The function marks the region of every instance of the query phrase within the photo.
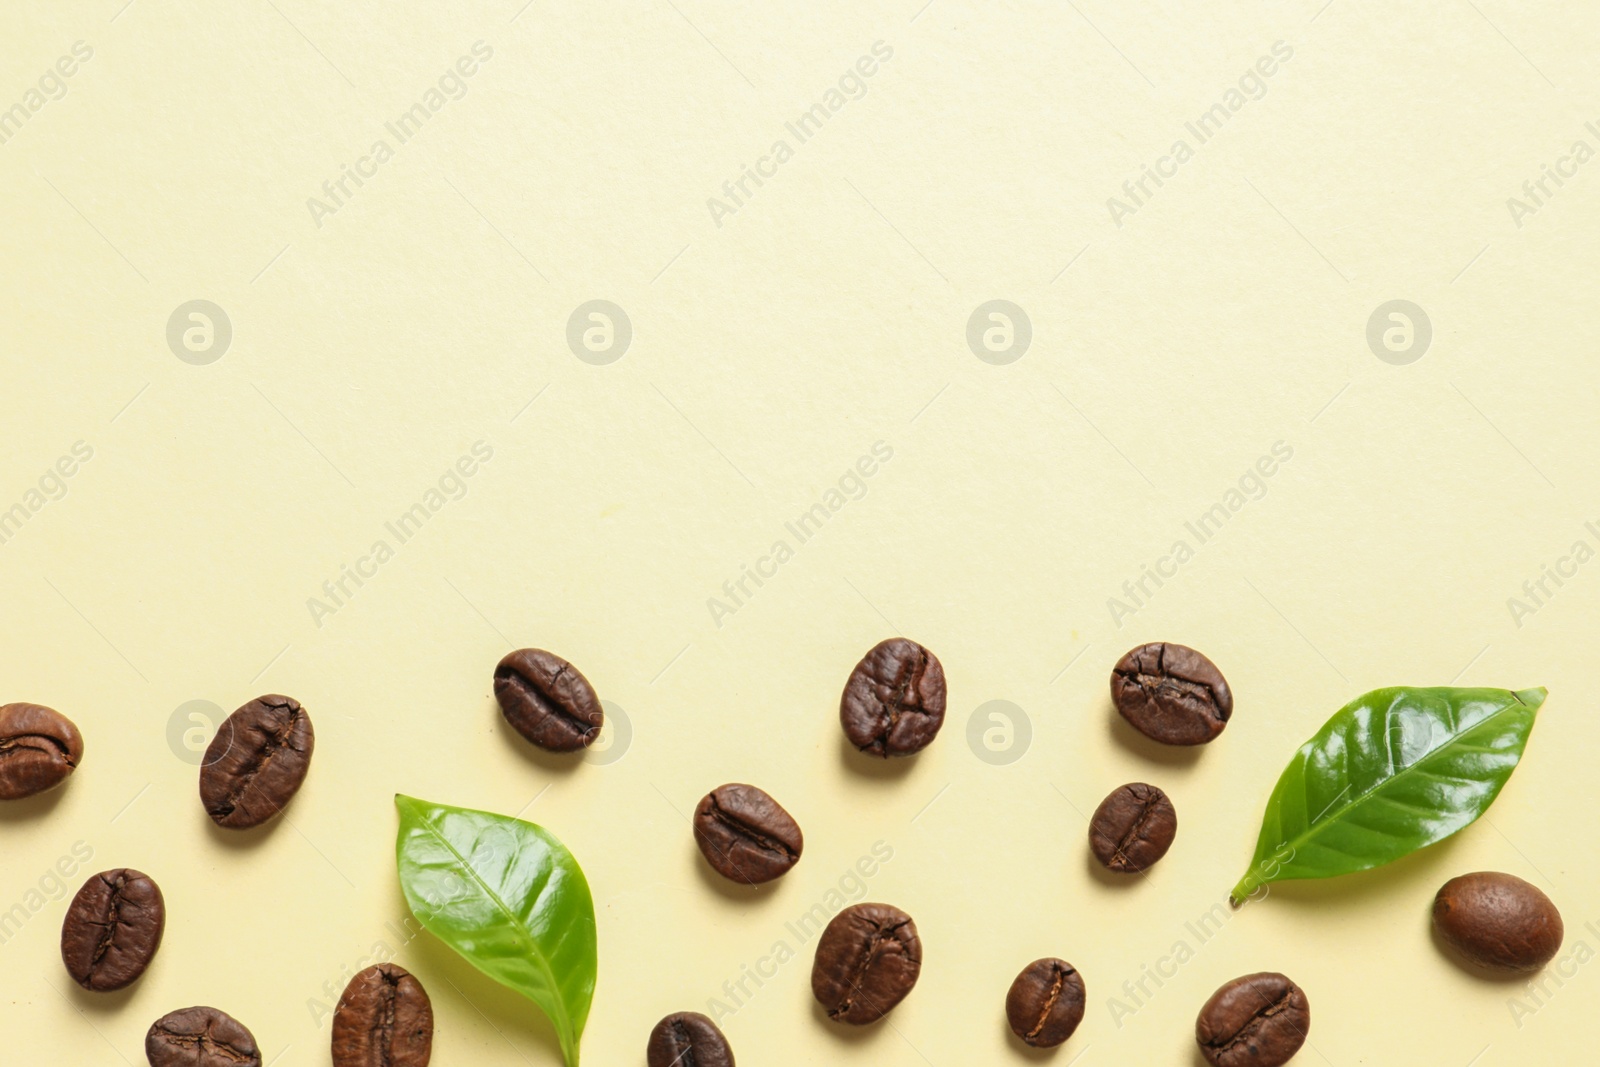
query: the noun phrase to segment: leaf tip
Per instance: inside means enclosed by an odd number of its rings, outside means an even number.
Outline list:
[[[1515,695],[1519,701],[1528,706],[1535,709],[1539,708],[1545,700],[1548,694],[1547,688],[1543,687],[1534,688],[1517,691]]]

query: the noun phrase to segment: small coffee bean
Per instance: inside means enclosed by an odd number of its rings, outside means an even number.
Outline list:
[[[864,903],[845,908],[827,925],[817,944],[811,981],[813,994],[832,1020],[857,1026],[872,1023],[889,1013],[914,987],[920,972],[922,947],[911,916],[888,904]]]
[[[315,745],[311,719],[297,700],[284,696],[267,694],[242,706],[223,722],[206,751],[200,775],[200,794],[206,813],[220,826],[231,829],[249,829],[274,818],[289,802],[304,782]]]
[[[1565,928],[1557,907],[1539,888],[1513,875],[1494,872],[1476,872],[1449,880],[1437,893],[1433,909],[1433,922],[1441,937],[1470,963],[1504,973],[1534,972],[1549,962],[1561,948]]]
[[[1109,870],[1120,873],[1136,873],[1146,870],[1164,856],[1173,842],[1177,827],[1175,807],[1165,793],[1157,787],[1143,783],[1130,783],[1115,790],[1102,801],[1091,820],[1089,830],[1090,848],[1096,859]]]
[[[28,703],[13,703],[0,707],[0,800],[23,799],[46,791],[60,784],[70,776],[81,761],[83,753],[83,741],[75,725],[64,716],[50,708]]]
[[[733,1052],[722,1032],[708,1017],[697,1013],[685,1012],[670,1015],[662,1019],[652,1031],[647,1048],[647,1067],[735,1067]]]
[[[755,787],[742,784],[728,784],[714,790],[701,800],[694,813],[693,826],[696,843],[713,869],[728,879],[752,885],[768,882],[784,874],[798,863],[803,847],[803,837],[797,822],[770,795]]]
[[[941,663],[929,650],[912,641],[897,637],[880,643],[867,653],[850,674],[841,699],[840,717],[846,737],[860,752],[883,758],[914,755],[932,742],[942,726],[946,707],[946,683]]]
[[[261,1067],[262,1061],[255,1039],[247,1028],[219,1009],[201,1006],[184,1009],[170,1013],[153,1024],[146,1036],[145,1047],[147,1059],[151,1067]]]
[[[1011,1029],[1024,1043],[1037,1048],[1051,1048],[1064,1043],[1078,1027],[1085,1013],[1086,993],[1082,978],[1071,965],[1057,958],[1042,958],[1030,964],[1019,973],[1009,990],[1006,1000],[1006,1014]]]
[[[1240,977],[1219,988],[1202,1008],[1196,1022],[1196,1037],[1203,1058],[1213,1067],[1278,1067],[1289,1062],[1306,1040],[1310,1023],[1309,1005],[1305,993],[1283,974],[1264,972]]]
[[[68,908],[61,934],[61,954],[68,973],[84,989],[99,992],[115,991],[131,984],[144,973],[160,945],[164,931],[165,909],[161,890],[149,876],[132,869],[116,869],[92,876],[79,891]]]
[[[603,709],[596,692],[584,676],[566,660],[549,652],[537,649],[522,649],[508,654],[499,663],[494,673],[494,692],[506,719],[523,737],[541,748],[554,752],[572,752],[584,749],[595,741],[603,726]]]
[[[1211,741],[1223,731],[1232,713],[1232,694],[1219,669],[1201,653],[1180,644],[1158,642],[1140,646],[1128,652],[1115,666],[1111,680],[1112,699],[1118,711],[1139,732],[1156,741],[1174,745],[1199,745]]]
[[[406,970],[394,964],[378,964],[359,972],[348,984],[339,1001],[333,1017],[331,1042],[333,1067],[426,1067],[430,1060],[434,1026],[431,1002],[420,982]]]

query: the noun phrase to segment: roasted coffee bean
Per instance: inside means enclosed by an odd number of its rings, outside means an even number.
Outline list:
[[[275,817],[288,803],[304,782],[315,743],[311,720],[298,701],[285,696],[266,695],[245,704],[223,722],[206,751],[200,777],[200,794],[205,810],[216,824],[231,829],[249,829]]]
[[[58,785],[71,775],[83,757],[83,741],[77,729],[70,720],[50,708],[28,703],[13,703],[0,707],[0,800],[23,799],[46,791]]]
[[[1130,783],[1115,790],[1102,801],[1091,820],[1089,830],[1090,847],[1096,859],[1111,871],[1122,873],[1136,873],[1146,870],[1164,856],[1173,842],[1177,827],[1175,808],[1165,793],[1157,787],[1143,783]]]
[[[596,740],[604,723],[602,705],[594,689],[583,675],[563,658],[539,649],[523,649],[508,654],[499,663],[494,673],[494,692],[506,719],[523,737],[541,748],[555,752],[572,752],[584,749]]]
[[[647,1048],[647,1067],[735,1067],[735,1059],[726,1038],[714,1023],[704,1015],[686,1012],[673,1014],[662,1019],[652,1031]]]
[[[359,972],[348,984],[337,1005],[332,1024],[332,1060],[335,1067],[426,1067],[430,1060],[434,1025],[431,1001],[419,981],[403,968],[392,964],[378,964]]]
[[[946,682],[940,661],[925,647],[901,637],[880,642],[857,664],[848,680],[841,699],[840,718],[846,737],[858,750],[877,757],[910,756],[931,743],[941,728],[946,710]]]
[[[1075,1031],[1084,1016],[1086,1000],[1085,987],[1080,975],[1071,965],[1057,958],[1042,958],[1028,965],[1015,979],[1006,998],[1007,1019],[1014,1033],[1030,1047],[1051,1048],[1064,1043]]]
[[[1119,713],[1139,732],[1159,742],[1175,745],[1199,745],[1211,741],[1223,731],[1232,713],[1232,694],[1218,667],[1202,654],[1183,645],[1157,642],[1140,646],[1128,652],[1115,666],[1111,680],[1112,698]]]
[[[153,1024],[146,1037],[145,1049],[150,1067],[261,1067],[262,1061],[255,1039],[247,1028],[222,1011],[209,1007],[192,1007],[170,1013]]]
[[[61,954],[68,973],[83,988],[101,993],[127,987],[144,973],[160,945],[164,931],[165,907],[160,888],[146,875],[133,869],[117,869],[94,875],[81,888],[68,908],[61,934]]]
[[[803,846],[803,836],[795,820],[767,793],[751,785],[727,784],[713,791],[701,800],[694,813],[693,826],[696,843],[713,869],[728,879],[752,885],[768,882],[784,874],[798,863]]]
[[[1307,1038],[1310,1022],[1309,1004],[1303,991],[1284,975],[1267,972],[1240,977],[1219,988],[1202,1008],[1196,1022],[1196,1038],[1205,1061],[1213,1067],[1278,1067],[1290,1061]]]
[[[912,991],[920,972],[922,948],[913,919],[902,910],[886,904],[864,903],[845,908],[828,925],[818,941],[812,975],[812,990],[817,1001],[825,1008],[830,1019],[853,1025],[864,1025],[881,1019]]]
[[[1433,922],[1441,937],[1468,961],[1479,966],[1506,973],[1535,972],[1550,961],[1561,947],[1565,928],[1557,907],[1539,888],[1513,875],[1495,872],[1476,872],[1451,879],[1438,891],[1433,908]]]

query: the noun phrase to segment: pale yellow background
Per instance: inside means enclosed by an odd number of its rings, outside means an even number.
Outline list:
[[[276,1065],[328,1062],[314,1003],[383,941],[428,984],[438,1015],[436,1064],[544,1065],[559,1061],[548,1025],[427,936],[399,945],[393,792],[527,816],[557,832],[586,866],[600,914],[601,976],[584,1048],[589,1065],[642,1063],[646,1033],[665,1012],[705,1009],[881,840],[894,852],[866,890],[913,913],[926,943],[922,981],[885,1026],[843,1033],[813,1011],[808,944],[724,1023],[742,1064],[1044,1063],[1009,1039],[1001,1000],[1024,962],[1061,954],[1087,976],[1089,1013],[1054,1063],[1194,1065],[1193,1016],[1218,983],[1258,968],[1287,971],[1309,991],[1315,1022],[1302,1064],[1546,1064],[1590,1061],[1600,967],[1574,967],[1536,1012],[1523,986],[1469,978],[1431,943],[1427,907],[1440,882],[1469,869],[1505,869],[1543,886],[1566,914],[1568,955],[1600,948],[1593,675],[1600,564],[1592,561],[1519,627],[1506,603],[1600,519],[1594,470],[1600,162],[1587,165],[1519,229],[1505,203],[1600,118],[1600,15],[1580,4],[1462,3],[979,4],[957,0],[769,5],[700,0],[316,4],[308,0],[8,3],[0,36],[0,106],[10,106],[80,39],[94,56],[0,151],[2,509],[81,439],[95,455],[0,551],[0,698],[58,706],[84,729],[88,756],[65,790],[0,811],[0,910],[41,905],[0,949],[4,1063],[139,1063],[145,1028],[168,1009],[211,1002],[246,1021]],[[1551,689],[1523,764],[1489,817],[1448,843],[1374,874],[1288,887],[1235,915],[1131,1015],[1112,1009],[1244,872],[1268,790],[1294,748],[1343,702],[1369,688],[1454,681]],[[282,825],[242,836],[212,829],[168,723],[188,700],[232,708],[264,691],[299,696],[318,729],[312,773]],[[160,957],[132,991],[98,998],[72,988],[56,952],[64,892],[29,897],[77,841],[94,856],[67,881],[128,864],[159,879],[172,914]],[[949,674],[951,709],[939,741],[916,760],[874,770],[841,749],[837,693],[862,651],[898,630],[936,650]],[[1124,649],[1153,638],[1189,642],[1215,657],[1238,693],[1233,724],[1200,753],[1155,753],[1114,724],[1105,679]],[[488,687],[495,660],[520,644],[568,655],[633,726],[622,759],[572,765],[536,756],[500,722]],[[706,873],[683,815],[711,786],[742,779],[770,789],[805,827],[805,860],[774,889],[738,893]],[[1129,779],[1162,784],[1181,812],[1178,844],[1147,879],[1111,885],[1086,863],[1084,812]],[[1294,457],[1143,609],[1116,626],[1106,603],[1279,440]],[[321,229],[305,204],[480,39],[494,58]],[[1144,208],[1117,228],[1105,205],[1280,39],[1294,57]],[[880,40],[894,56],[745,206],[716,226],[705,204]],[[320,628],[306,605],[480,439],[494,459]],[[720,628],[706,605],[879,440],[894,458]],[[621,361],[593,367],[567,349],[567,316],[591,298],[625,307],[635,336]],[[1381,363],[1364,340],[1372,310],[1399,297],[1427,309],[1433,346],[1409,367]],[[1027,310],[1033,345],[1009,367],[981,363],[965,343],[972,309],[998,297]],[[235,332],[223,359],[190,366],[167,348],[168,315],[194,298],[223,306]],[[991,699],[1024,708],[1034,736],[1017,762],[992,766],[968,748],[968,718]]]

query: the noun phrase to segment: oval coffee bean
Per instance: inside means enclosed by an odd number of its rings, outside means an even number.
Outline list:
[[[1128,652],[1115,666],[1111,680],[1112,697],[1118,712],[1139,732],[1156,741],[1174,745],[1199,745],[1211,741],[1223,731],[1232,713],[1232,694],[1223,675],[1207,657],[1183,645],[1157,642],[1140,646]]]
[[[1007,1019],[1013,1032],[1028,1045],[1037,1048],[1051,1048],[1064,1043],[1074,1032],[1084,1016],[1086,1001],[1085,987],[1080,975],[1069,963],[1055,958],[1043,958],[1028,965],[1015,979],[1006,998]]]
[[[1203,1007],[1196,1022],[1196,1038],[1205,1061],[1213,1067],[1278,1067],[1289,1062],[1307,1039],[1310,1022],[1309,1005],[1303,991],[1284,975],[1267,972],[1240,977],[1219,988]]]
[[[74,724],[64,716],[50,708],[28,703],[13,703],[0,707],[0,800],[23,799],[46,791],[60,784],[71,775],[81,761],[83,753],[82,738]]]
[[[673,1014],[662,1019],[652,1031],[647,1048],[647,1067],[735,1067],[734,1056],[726,1038],[714,1023],[704,1015],[686,1012]]]
[[[127,987],[144,973],[160,945],[164,931],[165,907],[160,888],[146,875],[133,869],[116,869],[92,876],[79,890],[68,909],[61,933],[61,954],[68,973],[83,988],[101,993]]]
[[[200,794],[205,810],[217,825],[231,829],[247,829],[259,825],[279,814],[297,792],[306,777],[315,742],[311,720],[299,702],[286,696],[266,695],[243,705],[223,722],[206,751],[200,775]]]
[[[1564,938],[1564,925],[1556,906],[1541,890],[1516,876],[1494,872],[1477,872],[1451,879],[1438,891],[1433,908],[1433,922],[1441,937],[1466,959],[1479,966],[1508,973],[1528,972],[1540,969],[1556,955]]]
[[[946,710],[946,683],[941,663],[930,651],[913,641],[899,638],[882,641],[865,655],[850,675],[841,699],[840,717],[847,739],[861,752],[883,758],[912,755],[931,743],[941,728]]]
[[[1145,871],[1164,856],[1173,842],[1177,827],[1175,808],[1165,793],[1157,787],[1143,783],[1130,783],[1115,790],[1102,801],[1091,820],[1089,830],[1090,847],[1095,858],[1109,870],[1120,873],[1135,873]]]
[[[335,1067],[426,1067],[430,1060],[434,1026],[431,1002],[420,982],[402,967],[379,963],[360,972],[348,984],[337,1005],[332,1024],[332,1060]]]
[[[742,784],[728,784],[714,790],[699,802],[693,817],[694,839],[711,867],[727,879],[752,885],[768,882],[784,874],[798,863],[803,847],[803,836],[797,823],[770,795],[755,787]]]
[[[494,693],[508,722],[525,738],[537,746],[552,752],[571,752],[585,749],[599,736],[603,723],[602,707],[596,692],[584,676],[566,660],[549,652],[537,649],[523,649],[507,654],[494,671]]]
[[[915,985],[920,972],[922,948],[913,919],[902,910],[886,904],[866,903],[850,906],[833,918],[820,937],[815,954],[812,981],[813,994],[832,1020],[858,1026],[879,1020],[902,1001]]]
[[[147,1059],[151,1067],[261,1067],[262,1060],[254,1038],[247,1028],[219,1009],[201,1006],[184,1009],[170,1013],[153,1024],[146,1036],[145,1047]]]

